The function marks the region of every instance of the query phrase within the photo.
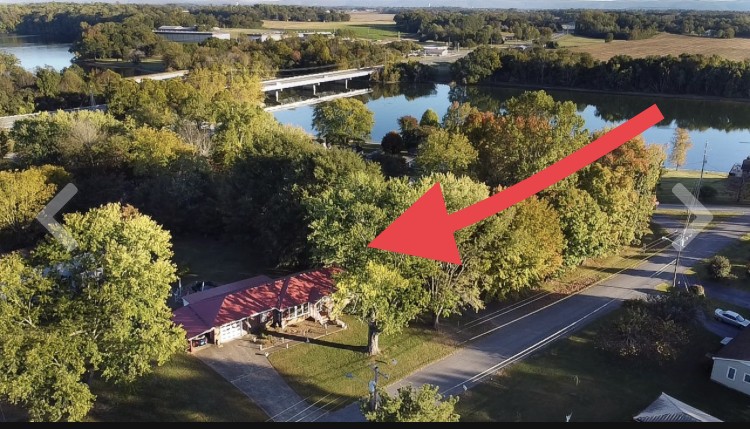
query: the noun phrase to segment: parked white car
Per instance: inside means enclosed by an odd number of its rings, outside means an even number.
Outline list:
[[[741,328],[745,328],[750,326],[750,320],[745,319],[744,317],[734,311],[724,310],[717,308],[715,311],[715,319],[722,322]]]

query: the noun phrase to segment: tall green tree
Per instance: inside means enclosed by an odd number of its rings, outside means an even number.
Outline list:
[[[438,392],[440,387],[428,384],[424,384],[418,388],[409,385],[399,388],[395,396],[391,396],[383,390],[379,390],[380,404],[375,411],[369,410],[367,402],[363,400],[362,407],[363,413],[368,421],[385,423],[394,422],[458,422],[460,417],[455,411],[455,406],[459,399],[458,397],[450,396],[446,398]]]
[[[426,291],[427,297],[423,310],[432,314],[434,327],[438,327],[440,318],[468,310],[479,310],[483,305],[481,295],[484,290],[503,289],[504,285],[495,283],[492,262],[502,250],[510,218],[504,213],[457,232],[456,239],[463,256],[463,265],[447,264],[370,248],[366,245],[435,183],[441,183],[448,211],[460,210],[490,195],[487,187],[466,177],[457,178],[451,174],[438,174],[422,178],[418,183],[411,184],[405,179],[384,180],[380,175],[358,173],[332,183],[329,188],[319,194],[305,199],[310,227],[308,239],[314,261],[323,264],[335,264],[350,272],[361,272],[369,262],[376,262],[396,271],[413,285]]]
[[[684,128],[676,128],[672,139],[670,142],[669,162],[675,166],[675,171],[685,164],[687,154],[693,145],[689,132]]]
[[[577,113],[576,104],[569,102],[557,102],[543,91],[524,92],[521,96],[507,100],[505,112],[494,118],[481,118],[476,114],[468,116],[462,127],[465,133],[472,136],[472,141],[479,153],[477,173],[478,177],[492,187],[499,185],[510,186],[543,169],[578,149],[590,141],[589,133],[584,127],[584,119]]]
[[[464,135],[459,133],[452,133],[442,129],[439,129],[428,136],[426,140],[419,148],[416,162],[423,174],[440,173],[446,173],[450,172],[457,175],[466,175],[477,159],[478,153]]]
[[[379,343],[379,335],[397,333],[402,329],[422,311],[427,298],[424,290],[401,276],[396,270],[374,262],[368,262],[362,271],[348,271],[337,280],[337,289],[333,296],[335,305],[334,314],[339,313],[346,308],[366,322],[368,326],[368,341],[367,350],[370,356],[380,354]]]
[[[3,344],[0,372],[0,394],[5,400],[26,407],[34,420],[81,420],[91,407],[94,399],[87,385],[93,376],[100,376],[107,382],[128,383],[151,371],[154,364],[161,365],[184,345],[184,332],[172,324],[170,310],[166,305],[171,283],[176,279],[169,234],[153,221],[130,207],[111,204],[83,213],[68,214],[64,218],[64,226],[78,245],[71,252],[62,244],[50,238],[37,247],[28,261],[15,254],[0,258],[0,287],[6,299],[0,300],[0,320],[5,329],[0,332],[0,340]]]
[[[427,109],[423,114],[418,125],[423,126],[427,126],[436,127],[440,126],[440,119],[436,111],[432,109]]]
[[[335,142],[339,144],[346,144],[349,140],[362,141],[369,139],[374,123],[374,113],[368,109],[365,104],[355,98],[340,98],[327,103],[316,105],[313,112],[313,127],[317,130],[318,134],[330,142]]]
[[[501,68],[501,62],[500,51],[495,48],[487,46],[480,46],[465,57],[455,62],[451,67],[452,72],[459,82],[466,84],[476,84],[491,77],[497,70]]]
[[[19,246],[30,244],[37,235],[38,231],[33,228],[36,217],[55,194],[59,185],[68,176],[62,168],[49,166],[18,171],[0,171],[0,250],[11,250]]]

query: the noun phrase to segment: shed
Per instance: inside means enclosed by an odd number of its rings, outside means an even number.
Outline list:
[[[676,399],[662,392],[660,396],[639,414],[634,417],[634,420],[638,422],[721,422],[721,420]]]

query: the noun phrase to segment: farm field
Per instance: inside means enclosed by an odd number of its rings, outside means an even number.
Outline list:
[[[262,30],[293,31],[334,31],[338,29],[350,29],[359,37],[373,40],[394,39],[398,37],[398,32],[395,24],[393,20],[394,14],[362,13],[351,13],[351,20],[347,22],[307,22],[285,21],[277,21],[265,20],[263,26]]]
[[[643,57],[651,55],[672,55],[677,56],[683,53],[711,55],[715,54],[725,58],[738,61],[750,58],[750,39],[743,38],[723,39],[709,38],[661,33],[649,39],[632,41],[615,40],[609,43],[605,43],[596,39],[585,38],[574,36],[564,36],[560,38],[559,42],[562,47],[566,47],[577,52],[589,52],[595,59],[606,60],[616,55],[628,55],[632,57]]]

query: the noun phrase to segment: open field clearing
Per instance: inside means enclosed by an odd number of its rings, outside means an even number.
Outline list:
[[[723,39],[709,38],[661,33],[649,39],[632,41],[616,40],[606,44],[602,40],[585,38],[573,36],[564,36],[559,41],[561,47],[567,47],[576,52],[589,52],[595,59],[606,60],[616,55],[628,55],[632,57],[643,57],[651,55],[672,55],[677,56],[683,53],[711,55],[715,54],[733,60],[742,60],[750,58],[750,39],[741,38]]]
[[[307,22],[285,21],[277,21],[265,20],[263,26],[263,30],[292,31],[334,31],[340,29],[349,29],[353,31],[357,37],[377,40],[386,39],[394,39],[398,37],[398,32],[393,21],[394,14],[358,13],[352,13],[350,22]],[[233,30],[234,34],[240,30]],[[252,30],[245,30],[245,32],[252,32]]]

